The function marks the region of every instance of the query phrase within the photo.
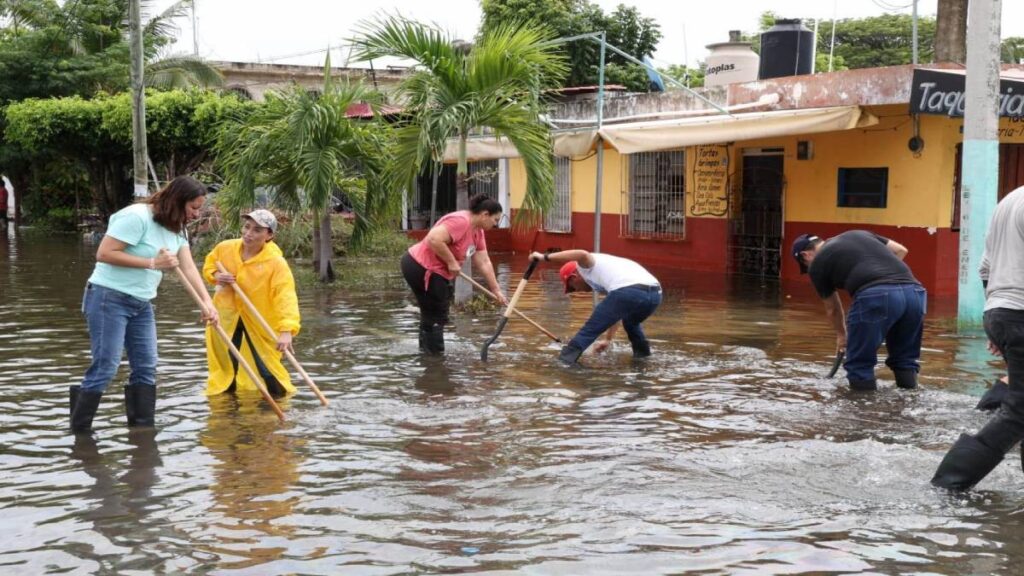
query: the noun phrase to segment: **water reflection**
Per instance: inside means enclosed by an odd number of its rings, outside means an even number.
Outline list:
[[[275,417],[261,406],[262,398],[256,394],[237,396],[233,394],[220,394],[209,399],[210,412],[205,430],[200,433],[200,442],[215,459],[210,489],[213,497],[212,512],[218,519],[210,524],[209,528],[216,538],[216,544],[203,545],[203,550],[221,557],[218,567],[225,569],[244,569],[280,559],[288,551],[285,542],[295,534],[296,528],[286,521],[301,498],[293,489],[298,479],[304,441],[281,432]]]

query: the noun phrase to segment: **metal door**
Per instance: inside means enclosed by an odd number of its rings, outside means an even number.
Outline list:
[[[732,177],[732,194],[738,209],[732,214],[730,241],[731,269],[734,273],[759,276],[763,279],[778,279],[781,269],[781,244],[783,228],[783,195],[785,187],[782,151],[777,149],[744,151],[739,178]]]

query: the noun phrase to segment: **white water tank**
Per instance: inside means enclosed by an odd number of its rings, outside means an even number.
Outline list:
[[[740,31],[729,31],[730,41],[711,44],[706,46],[710,53],[706,61],[704,87],[710,87],[757,80],[759,67],[759,57],[751,48],[750,43],[741,41]]]

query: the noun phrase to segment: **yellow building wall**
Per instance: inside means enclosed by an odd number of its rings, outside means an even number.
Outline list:
[[[878,125],[863,129],[756,140],[730,142],[729,168],[731,185],[739,185],[743,148],[784,148],[785,191],[783,200],[785,221],[943,228],[950,227],[953,210],[956,146],[963,140],[960,131],[962,120],[930,115],[920,115],[918,132],[926,145],[918,154],[911,153],[907,144],[914,133],[913,121],[905,104],[867,108],[881,120]],[[838,168],[889,167],[887,207],[883,209],[838,207]],[[614,148],[605,147],[602,214],[621,214],[625,209],[623,189],[627,169],[622,156]],[[572,208],[574,212],[593,213],[595,206],[596,158],[596,154],[572,162]],[[521,159],[510,159],[510,199],[513,208],[520,208],[525,193],[526,176]],[[686,152],[687,215],[692,215],[695,195],[694,173],[698,147],[687,147]],[[1003,118],[1000,125],[1000,140],[1004,143],[1024,143],[1024,122]],[[812,142],[813,156],[808,160],[796,160],[796,150],[798,139]]]

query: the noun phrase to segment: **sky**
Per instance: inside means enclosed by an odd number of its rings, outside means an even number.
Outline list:
[[[473,39],[480,20],[479,0],[366,0],[362,2],[318,0],[196,0],[196,26],[199,55],[210,60],[322,65],[329,47],[333,66],[345,65],[348,59],[347,40],[353,37],[359,23],[378,15],[388,13],[437,24],[457,38]],[[911,0],[753,0],[591,0],[609,13],[620,3],[636,6],[642,15],[659,22],[663,36],[654,55],[655,65],[662,66],[687,63],[692,67],[708,56],[705,45],[728,40],[728,30],[757,31],[759,14],[768,9],[785,18],[804,18],[808,28],[813,28],[813,19],[856,18],[893,13],[911,14]],[[1003,0],[1002,5],[1002,37],[1024,36],[1024,0]],[[181,19],[179,40],[173,49],[177,52],[194,52],[192,19]],[[923,16],[935,16],[937,0],[918,0],[918,13]],[[158,9],[168,6],[173,0],[159,0],[153,4]],[[828,22],[821,22],[819,33],[828,33]],[[351,62],[347,63],[354,66],[367,66]]]

